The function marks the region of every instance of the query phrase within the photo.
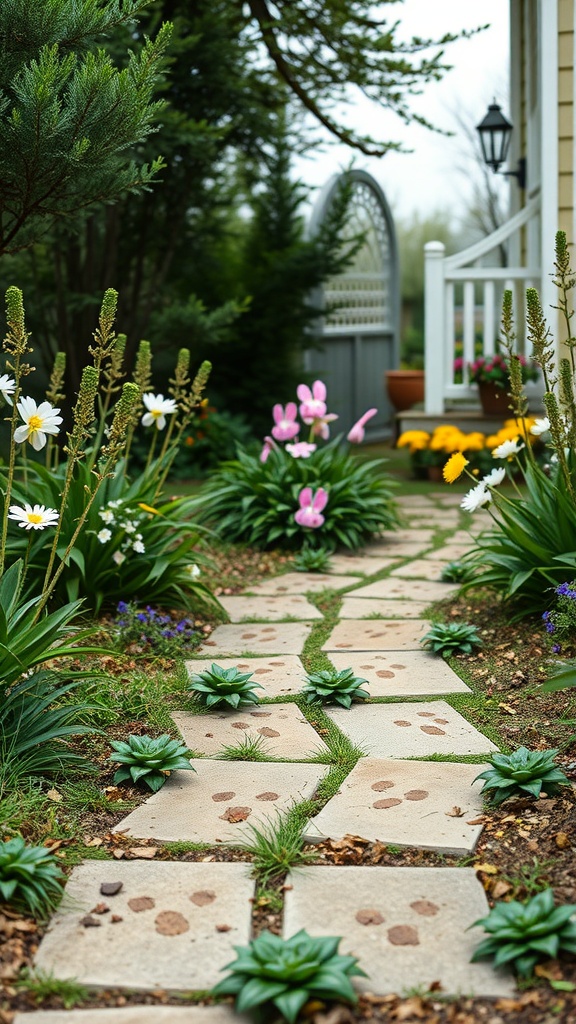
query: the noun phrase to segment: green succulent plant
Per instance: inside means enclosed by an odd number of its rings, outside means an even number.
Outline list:
[[[522,746],[511,754],[493,754],[490,758],[490,767],[476,777],[485,780],[482,792],[495,805],[500,805],[507,797],[527,794],[537,798],[543,789],[549,796],[559,792],[561,786],[570,785],[568,778],[553,762],[559,750],[531,751]]]
[[[115,784],[130,779],[135,783],[141,780],[154,792],[158,791],[165,782],[170,773],[175,770],[195,770],[189,762],[190,750],[178,740],[172,740],[167,733],[155,738],[146,735],[140,736],[130,735],[127,741],[110,741],[115,753],[111,754],[109,760],[115,762],[120,762],[121,767],[117,769],[113,780]]]
[[[5,842],[0,842],[0,901],[8,903],[18,909],[30,912],[37,917],[44,919],[57,905],[62,894],[62,887],[65,876],[53,854],[45,846],[27,846],[23,838],[15,837]]]
[[[500,902],[492,909],[487,917],[477,920],[473,925],[482,925],[489,936],[478,947],[471,958],[472,962],[489,957],[494,957],[494,967],[512,964],[520,977],[530,977],[538,960],[556,958],[561,951],[576,954],[576,905],[555,906],[553,891],[549,888],[539,893],[524,904],[517,901]]]
[[[367,680],[354,675],[354,671],[350,668],[338,671],[333,669],[316,672],[308,675],[307,680],[302,692],[308,703],[319,701],[323,703],[337,703],[349,709],[354,699],[367,699],[371,694],[361,689],[362,684],[367,684]]]
[[[434,653],[446,657],[458,653],[470,654],[475,646],[481,646],[482,642],[475,627],[465,623],[452,622],[435,624],[422,638],[420,642]]]
[[[236,995],[236,1012],[242,1013],[258,1007],[275,1007],[289,1024],[294,1024],[303,1006],[312,998],[316,998],[357,1003],[357,997],[350,980],[352,975],[366,975],[357,965],[357,959],[352,956],[344,956],[337,953],[341,937],[312,937],[302,930],[287,940],[265,931],[246,947],[234,947],[238,958],[223,969],[233,972],[217,984],[212,991],[214,995]]]
[[[319,548],[303,547],[294,560],[294,570],[301,572],[323,572],[327,570],[332,552],[325,548]]]
[[[441,575],[441,580],[445,582],[462,583],[470,580],[474,575],[474,569],[467,564],[458,560],[447,562],[442,570]]]
[[[252,681],[252,673],[242,673],[235,667],[225,669],[213,663],[210,670],[195,674],[191,677],[190,686],[200,703],[208,708],[226,704],[235,709],[243,705],[259,703],[259,696],[254,692],[256,688],[264,689],[260,684]]]

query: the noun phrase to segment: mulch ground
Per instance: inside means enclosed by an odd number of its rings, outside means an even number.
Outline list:
[[[475,624],[485,644],[477,654],[457,658],[451,663],[486,701],[469,716],[479,728],[488,721],[511,749],[522,744],[533,749],[560,748],[558,762],[574,785],[553,798],[507,800],[501,807],[483,812],[484,828],[474,857],[466,861],[475,867],[491,903],[498,899],[525,899],[546,886],[552,886],[558,903],[576,903],[576,690],[542,693],[550,659],[541,622],[533,618],[510,623],[508,611],[488,593],[469,593],[443,606],[443,615]],[[408,997],[364,995],[355,1008],[311,1004],[304,1011],[311,1024],[350,1024],[361,1021],[442,1024],[568,1024],[576,1020],[576,958],[568,957],[537,966],[537,980],[512,999],[444,999],[441,989]],[[113,807],[119,798],[145,799],[146,793],[116,789],[111,783],[110,767],[103,762],[101,783],[110,800],[110,809],[86,815],[84,842],[120,858],[203,860],[250,860],[246,853],[217,847],[174,854],[159,844],[138,842],[111,833],[111,829],[126,812]],[[38,1008],[31,993],[18,985],[21,968],[29,968],[42,933],[41,925],[0,906],[0,1024],[11,1024],[16,1010],[28,1011]],[[323,843],[309,848],[320,863],[442,866],[463,863],[455,858],[413,849],[392,852],[384,845],[350,835],[341,841]],[[216,585],[220,593],[232,593],[287,564],[287,556],[244,551],[218,558]],[[96,993],[82,1006],[178,1005],[178,998],[161,991],[133,994],[109,990]],[[279,930],[281,920],[264,898],[254,903],[254,929]],[[52,996],[42,1001],[43,1009],[63,1008],[62,1001]],[[122,732],[143,730],[142,722],[125,723]],[[58,851],[67,840],[45,841]]]

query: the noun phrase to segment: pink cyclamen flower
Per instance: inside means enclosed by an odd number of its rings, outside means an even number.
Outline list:
[[[310,487],[306,487],[301,490],[298,498],[300,507],[295,514],[295,520],[301,527],[317,528],[323,525],[325,518],[321,513],[328,501],[328,494],[323,488],[319,487],[315,494]]]
[[[274,446],[273,438],[269,436],[265,436],[264,441],[263,447],[259,457],[261,463],[265,463],[267,460]]]
[[[317,445],[306,442],[299,442],[286,445],[286,451],[294,458],[308,458],[316,450]]]
[[[287,441],[291,440],[299,433],[300,425],[296,422],[297,410],[296,402],[288,402],[284,411],[283,405],[277,404],[273,406],[273,416],[275,425],[272,429],[272,435],[278,441]]]
[[[312,421],[311,431],[314,436],[319,436],[324,440],[328,440],[330,435],[329,423],[338,419],[338,414],[325,414],[324,416],[316,418]]]
[[[302,384],[297,387],[297,395],[301,403],[299,411],[304,422],[308,425],[312,424],[315,419],[325,416],[327,410],[326,401],[326,387],[324,383],[320,381],[315,381],[312,386],[312,390],[306,385]]]
[[[352,443],[359,444],[364,440],[365,435],[365,431],[364,429],[366,422],[376,414],[378,410],[375,408],[370,408],[353,426],[347,436],[347,440]]]

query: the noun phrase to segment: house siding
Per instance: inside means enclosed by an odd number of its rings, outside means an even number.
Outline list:
[[[558,54],[559,58],[558,99],[559,132],[558,145],[559,198],[558,227],[565,231],[570,241],[574,241],[574,5],[573,0],[558,0]]]

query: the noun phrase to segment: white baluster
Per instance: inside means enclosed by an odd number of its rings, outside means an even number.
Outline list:
[[[425,412],[431,414],[442,414],[444,410],[444,368],[446,364],[445,352],[447,341],[444,319],[444,267],[445,245],[438,241],[431,241],[424,246],[425,266]]]

